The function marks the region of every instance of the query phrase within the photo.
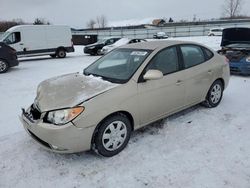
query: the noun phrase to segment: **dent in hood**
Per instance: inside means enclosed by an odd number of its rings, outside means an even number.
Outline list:
[[[223,47],[227,46],[231,44],[250,44],[250,28],[228,28],[223,30],[221,45]]]
[[[37,98],[36,96],[35,102],[38,107],[42,112],[47,111],[65,108],[73,107],[93,97],[111,89],[119,85],[106,81],[105,81],[100,78],[92,76],[87,76],[77,73],[73,74],[69,74],[56,77],[46,80],[40,83],[38,87]]]

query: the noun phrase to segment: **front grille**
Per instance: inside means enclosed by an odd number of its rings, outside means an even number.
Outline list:
[[[33,105],[35,104],[31,105],[30,112],[34,120],[37,120],[41,118],[41,112]]]

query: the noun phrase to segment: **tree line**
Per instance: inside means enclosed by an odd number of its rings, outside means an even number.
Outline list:
[[[43,18],[36,18],[33,23],[29,23],[25,22],[21,19],[16,19],[9,21],[0,21],[0,32],[4,32],[10,28],[17,25],[50,25],[51,23],[45,19]]]
[[[241,10],[244,3],[244,0],[224,0],[224,2],[222,6],[222,12],[223,16],[222,19],[227,19],[246,18],[250,18],[247,16],[241,15]],[[4,32],[11,27],[15,26],[16,25],[28,24],[31,25],[31,24],[38,25],[50,25],[51,23],[45,19],[43,18],[36,18],[33,23],[27,23],[25,22],[21,19],[17,19],[10,21],[0,21],[0,32]],[[98,15],[95,19],[91,19],[87,22],[86,26],[91,29],[98,28],[103,28],[107,27],[107,22],[108,24],[107,18],[103,15],[99,16]],[[169,19],[169,22],[173,22],[172,17],[170,21]]]

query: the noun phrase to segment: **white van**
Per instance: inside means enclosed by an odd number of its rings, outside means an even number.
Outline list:
[[[66,52],[74,52],[74,49],[72,41],[72,36],[71,32],[70,27],[66,26],[42,25],[18,25],[20,26],[15,26],[7,30],[2,37],[1,41],[6,43],[17,51],[17,56],[20,57],[36,56],[45,55],[49,55],[52,57],[57,57],[62,58],[66,57]]]

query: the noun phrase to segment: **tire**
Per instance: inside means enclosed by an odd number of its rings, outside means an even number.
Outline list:
[[[60,48],[58,49],[56,54],[58,58],[65,58],[66,56],[66,51],[62,48]]]
[[[207,107],[209,108],[213,108],[219,105],[219,103],[220,103],[223,96],[223,90],[224,90],[222,82],[220,80],[216,80],[211,86],[207,94],[206,99],[202,104]]]
[[[57,58],[55,57],[58,55],[54,54],[49,55],[53,58]]]
[[[9,68],[9,64],[4,60],[0,59],[0,73],[3,73],[7,72]]]
[[[122,114],[117,114],[119,115],[115,115],[108,118],[102,122],[98,131],[96,134],[94,141],[95,145],[95,151],[99,154],[106,157],[111,157],[117,154],[123,150],[126,146],[130,138],[131,132],[131,124],[127,117],[126,116]]]
[[[101,53],[101,49],[98,49],[96,53],[96,55],[100,55],[98,56],[103,55]]]

